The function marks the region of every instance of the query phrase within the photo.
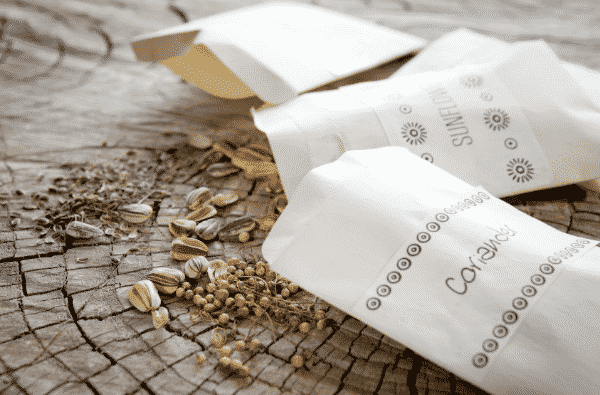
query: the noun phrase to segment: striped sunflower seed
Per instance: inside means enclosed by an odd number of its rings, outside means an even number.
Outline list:
[[[239,235],[244,232],[250,232],[256,227],[256,222],[251,217],[245,216],[237,219],[224,226],[221,230],[218,235],[220,241],[225,242],[239,242]]]
[[[239,196],[235,193],[219,193],[211,199],[211,204],[218,207],[224,207],[228,205],[232,204],[239,200]]]
[[[147,275],[147,279],[151,281],[160,293],[173,294],[179,286],[179,285],[185,281],[185,274],[180,270],[173,268],[161,267],[163,268],[155,268]]]
[[[169,225],[169,231],[172,236],[176,238],[183,236],[188,236],[193,233],[196,226],[196,222],[184,219],[177,219],[179,220],[172,221]]]
[[[141,223],[149,219],[153,211],[151,206],[144,204],[130,204],[121,207],[118,211],[119,215],[126,221],[132,223]]]
[[[191,213],[186,216],[186,219],[192,221],[202,221],[214,217],[217,213],[216,208],[207,204],[201,207],[200,207]]]
[[[207,220],[200,222],[195,228],[195,232],[201,239],[206,240],[211,240],[216,238],[223,225],[224,221],[222,218],[214,217]]]
[[[86,239],[94,237],[99,237],[104,235],[103,231],[95,226],[78,221],[72,221],[67,225],[65,230],[66,234],[72,237],[82,239]]]
[[[128,297],[132,305],[142,312],[146,312],[157,309],[161,305],[161,300],[157,290],[153,283],[149,280],[143,280],[138,282],[132,287],[128,293]]]
[[[219,177],[223,177],[237,173],[241,170],[229,162],[223,162],[221,163],[216,163],[209,166],[206,170],[210,176],[217,178]]]
[[[182,237],[177,239],[172,242],[171,253],[171,257],[176,260],[182,261],[186,261],[197,256],[206,256],[210,250],[208,248],[202,241],[186,237]]]
[[[209,189],[205,187],[201,187],[192,191],[187,195],[186,199],[186,203],[187,207],[191,210],[196,210],[200,208],[206,204],[213,197]]]

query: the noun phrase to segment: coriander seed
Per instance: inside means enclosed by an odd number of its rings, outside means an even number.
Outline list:
[[[239,241],[243,243],[248,242],[250,238],[250,234],[247,232],[243,232],[239,234]]]
[[[215,297],[220,300],[224,300],[228,298],[229,296],[229,292],[225,289],[220,289],[215,292]]]
[[[245,272],[245,275],[250,276],[254,276],[255,274],[255,270],[253,268],[249,267],[247,268],[246,268],[244,272]]]
[[[253,294],[247,294],[246,297],[245,297],[248,302],[253,303],[255,302],[255,295]]]
[[[215,296],[211,294],[209,294],[204,297],[208,303],[213,303],[215,299]]]
[[[238,370],[241,370],[243,367],[243,363],[238,359],[232,359],[231,362],[231,368]]]
[[[236,285],[235,284],[231,284],[228,286],[228,290],[230,293],[234,293],[238,291],[238,289]]]
[[[204,306],[204,311],[208,312],[209,313],[217,309],[214,304],[210,303],[209,303]]]
[[[203,365],[206,361],[206,358],[204,354],[200,353],[199,353],[197,354],[196,355],[196,360],[199,365]]]
[[[324,319],[320,319],[322,320],[317,321],[317,325],[316,326],[318,330],[324,330],[326,326],[326,323]]]
[[[194,293],[197,295],[203,295],[204,293],[204,291],[203,287],[199,286],[198,286],[194,289]]]
[[[264,276],[266,274],[266,270],[262,267],[256,269],[256,275],[259,276]]]
[[[242,307],[238,309],[238,314],[243,317],[248,317],[249,315],[249,308],[245,306]]]
[[[262,297],[259,302],[261,306],[266,307],[269,305],[269,298],[265,297]]]
[[[227,272],[231,274],[235,273],[236,272],[236,268],[233,266],[228,266],[227,268]]]
[[[300,355],[296,355],[291,358],[291,365],[296,368],[299,368],[303,366],[304,362],[304,358]]]
[[[239,269],[235,272],[235,275],[238,277],[244,276],[244,271]]]
[[[219,349],[218,350],[220,357],[229,357],[232,355],[232,351],[231,347],[227,346],[224,346]]]
[[[225,313],[223,313],[219,316],[218,320],[220,324],[225,325],[229,322],[229,315]]]
[[[215,346],[215,347],[219,348],[223,347],[226,343],[226,337],[222,334],[215,330],[213,330],[211,338],[211,340]]]
[[[211,294],[215,292],[217,288],[216,284],[212,283],[208,283],[206,287],[206,292],[211,293]]]
[[[256,306],[253,311],[257,317],[261,317],[264,313],[265,312],[264,309],[259,306]]]
[[[236,306],[241,307],[245,306],[246,302],[246,299],[242,296],[236,300]]]
[[[195,305],[197,306],[204,307],[208,302],[202,296],[198,295],[194,295],[194,296],[192,299]]]
[[[188,281],[182,283],[181,287],[186,290],[191,289],[191,285]]]
[[[230,297],[225,300],[225,305],[226,307],[230,307],[234,305],[236,301],[232,298]]]
[[[194,297],[194,292],[190,289],[189,289],[185,291],[184,295],[185,299],[190,300]]]
[[[322,310],[317,310],[315,313],[315,318],[318,320],[323,320],[325,317],[325,312]]]
[[[238,266],[240,262],[241,261],[237,258],[231,257],[233,258],[228,259],[226,263],[233,266]]]
[[[250,350],[255,351],[259,348],[261,344],[259,339],[257,338],[253,338],[249,345]]]
[[[216,299],[215,299],[213,303],[213,305],[214,305],[216,309],[220,309],[223,305],[223,304],[220,300]]]
[[[225,367],[229,367],[231,363],[231,359],[228,357],[223,357],[218,361]]]
[[[288,287],[288,288],[292,294],[297,293],[299,289],[298,285],[294,283],[290,283]]]
[[[244,261],[240,261],[238,265],[237,264],[237,268],[241,270],[245,270],[247,267],[248,266],[246,262]]]
[[[281,291],[281,296],[285,298],[289,297],[290,296],[290,292],[289,289],[285,288]]]
[[[300,332],[307,334],[310,330],[310,324],[308,322],[304,322],[300,324],[299,328]]]
[[[185,290],[184,288],[180,287],[178,289],[177,287],[176,293],[175,291],[176,297],[180,298],[184,296]]]
[[[246,347],[246,345],[244,341],[242,340],[240,340],[235,343],[235,349],[238,351],[243,351]]]

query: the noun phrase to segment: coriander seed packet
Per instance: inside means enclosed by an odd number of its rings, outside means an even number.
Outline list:
[[[400,342],[431,361],[493,394],[553,394],[564,393],[595,394],[600,393],[600,301],[600,249],[595,241],[565,234],[533,218],[495,197],[482,186],[474,187],[401,147],[382,148],[346,152],[336,161],[313,169],[304,177],[262,246],[262,253],[273,269],[300,286]]]

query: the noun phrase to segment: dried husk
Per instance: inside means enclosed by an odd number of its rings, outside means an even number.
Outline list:
[[[207,220],[200,222],[195,228],[195,232],[201,239],[206,240],[211,240],[216,238],[218,234],[222,227],[224,220],[218,217],[214,217]]]
[[[266,142],[259,142],[251,143],[246,145],[245,148],[251,150],[271,159],[273,159],[273,153],[270,147],[268,142],[264,141]]]
[[[212,197],[212,195],[209,189],[205,187],[201,187],[192,191],[187,195],[186,199],[186,203],[187,207],[191,210],[195,210],[205,205]]]
[[[144,204],[130,204],[121,207],[118,211],[119,215],[126,221],[132,223],[141,223],[147,220],[151,217],[153,210],[151,206]]]
[[[183,236],[188,236],[193,233],[196,226],[196,222],[184,219],[179,219],[172,221],[169,225],[169,230],[171,235],[176,238]]]
[[[215,282],[220,279],[224,280],[228,277],[229,273],[227,271],[227,267],[229,266],[226,262],[217,259],[209,262],[208,273],[209,277],[212,282]]]
[[[219,240],[225,242],[234,242],[239,241],[239,235],[244,232],[250,232],[256,227],[256,222],[250,217],[246,216],[237,219],[228,224],[223,227],[219,233]]]
[[[94,237],[99,237],[104,235],[103,231],[95,226],[78,221],[72,221],[67,225],[65,230],[66,234],[74,238],[83,239],[88,239]]]
[[[207,256],[209,251],[208,248],[202,241],[186,237],[182,237],[177,239],[172,242],[171,253],[171,257],[176,260],[182,261],[186,261],[193,258],[197,256]]]
[[[237,157],[242,159],[258,161],[271,162],[272,160],[273,159],[269,156],[263,155],[258,152],[258,151],[251,149],[247,147],[240,147],[235,152]]]
[[[185,274],[180,270],[173,268],[155,268],[147,275],[147,279],[151,281],[155,286],[159,292],[163,293],[170,294],[174,293],[181,283],[185,282]]]
[[[239,200],[239,196],[235,193],[219,193],[211,199],[211,204],[218,207],[224,207],[234,203],[238,201]]]
[[[165,307],[161,307],[153,311],[152,309],[152,312],[153,322],[155,329],[159,329],[165,325],[169,322],[169,313],[167,308]]]
[[[265,231],[270,231],[273,227],[276,222],[277,218],[275,215],[270,215],[257,222],[260,230]]]
[[[186,216],[186,219],[192,221],[202,221],[214,217],[217,213],[216,208],[210,205],[206,204],[191,213]]]
[[[189,144],[197,148],[204,150],[208,149],[212,146],[213,142],[211,138],[201,131],[197,130],[192,130],[189,135],[188,140]]]
[[[206,272],[209,266],[208,260],[203,256],[199,256],[192,258],[187,261],[184,266],[184,271],[185,275],[189,278],[195,279],[200,277],[202,273]]]
[[[223,177],[237,173],[241,170],[232,164],[228,162],[225,163],[216,163],[209,166],[206,170],[210,176],[217,178],[219,177]]]
[[[132,287],[128,293],[128,297],[132,305],[142,312],[146,312],[157,309],[161,305],[161,300],[157,290],[153,283],[149,280],[141,280]]]
[[[214,150],[223,154],[231,158],[231,156],[234,154],[236,147],[226,141],[222,140],[217,142],[213,144],[213,150]]]

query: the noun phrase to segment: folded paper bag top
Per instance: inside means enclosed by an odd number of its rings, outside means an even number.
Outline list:
[[[474,62],[464,62],[451,69],[404,75],[380,81],[356,84],[331,91],[305,94],[276,108],[253,113],[256,126],[268,135],[286,193],[291,196],[303,176],[313,168],[334,161],[345,151],[376,148],[391,145],[403,146],[471,184],[480,184],[496,196],[505,196],[600,178],[600,132],[600,108],[567,72],[552,50],[542,40],[509,45],[499,49],[493,57],[474,57]]]
[[[132,46],[138,60],[160,62],[182,78],[214,95],[229,98],[239,98],[257,95],[268,103],[278,104],[291,99],[300,93],[374,67],[422,48],[425,44],[425,40],[365,21],[318,7],[302,4],[276,2],[257,5],[219,14],[135,38]]]
[[[313,170],[306,175],[262,246],[263,254],[274,270],[443,367],[494,394],[600,394],[600,310],[595,307],[600,303],[600,250],[594,241],[565,234],[523,213],[479,187],[475,188],[399,146],[346,152],[336,161]]]

